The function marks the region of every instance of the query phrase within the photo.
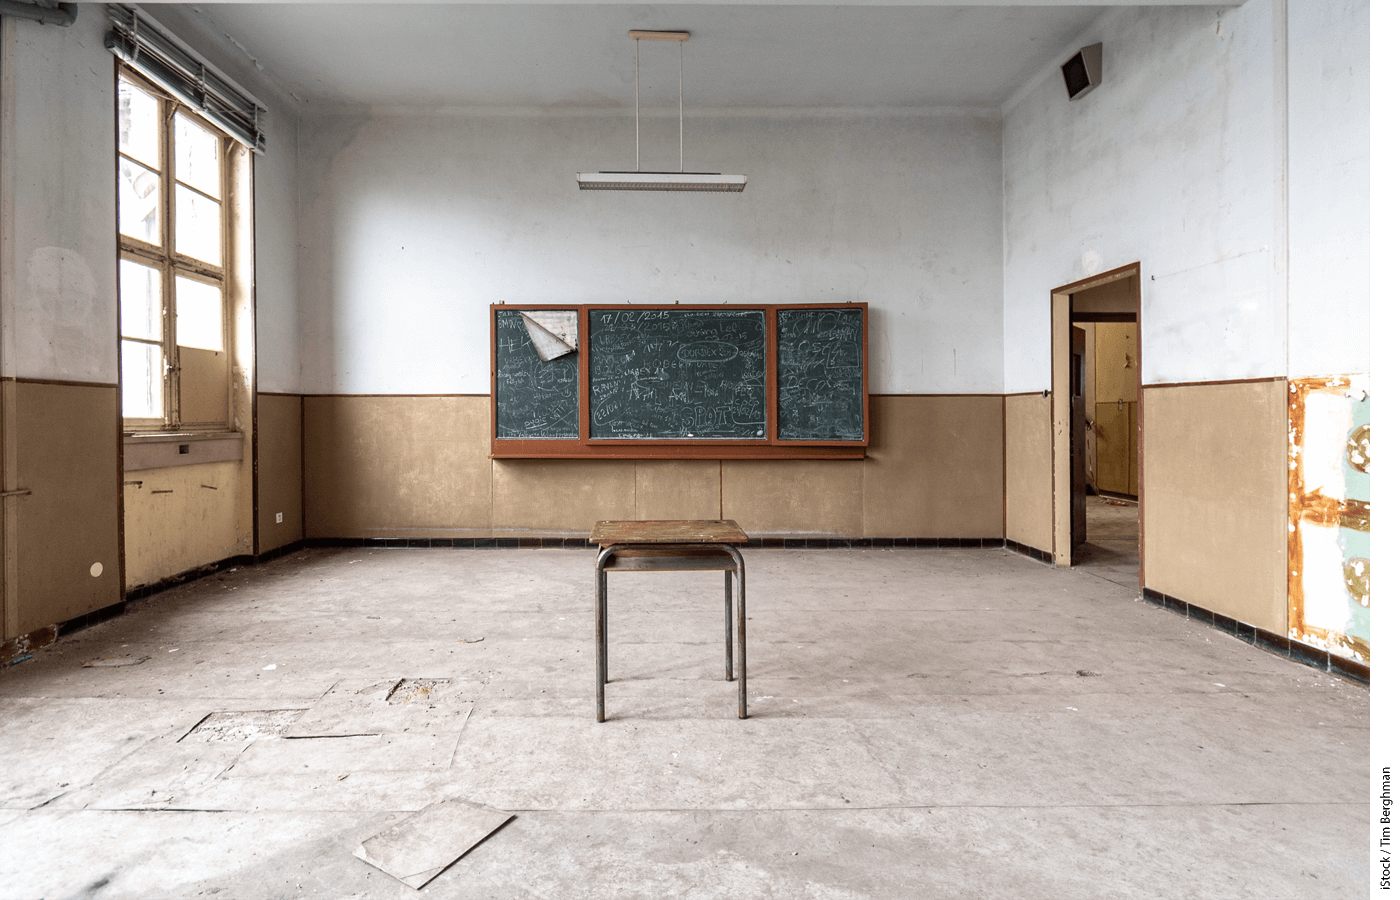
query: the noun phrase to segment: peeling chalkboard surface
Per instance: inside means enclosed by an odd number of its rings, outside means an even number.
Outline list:
[[[778,383],[778,439],[798,441],[861,441],[864,437],[863,313],[860,308],[808,308],[777,311]]]
[[[762,309],[638,309],[589,309],[588,326],[589,431],[591,439],[764,439],[767,425],[766,316]]]
[[[520,439],[577,439],[579,435],[579,358],[577,353],[570,353],[548,361],[542,360],[532,340],[519,310],[496,309],[495,314],[495,405],[497,438]]]

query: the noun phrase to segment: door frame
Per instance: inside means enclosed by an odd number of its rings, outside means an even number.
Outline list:
[[[1052,441],[1052,555],[1055,566],[1072,566],[1072,496],[1073,484],[1070,456],[1070,358],[1071,294],[1139,275],[1134,315],[1137,326],[1137,357],[1139,370],[1138,401],[1138,522],[1139,589],[1144,585],[1146,547],[1144,523],[1145,496],[1143,440],[1145,418],[1143,400],[1141,263],[1135,262],[1051,289],[1051,321],[1052,383],[1051,391]]]

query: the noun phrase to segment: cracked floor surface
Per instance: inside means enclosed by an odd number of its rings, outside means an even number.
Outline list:
[[[616,574],[610,580],[608,723],[594,722],[591,551],[322,549],[217,574],[132,604],[126,614],[60,640],[0,676],[0,897],[9,898],[557,897],[820,898],[1352,898],[1366,891],[1368,689],[1292,662],[1137,599],[1136,591],[1087,572],[1057,569],[996,549],[748,550],[749,720],[738,720],[735,685],[723,679],[723,579],[719,573]],[[516,813],[517,817],[418,893],[351,855],[357,842],[449,796]]]

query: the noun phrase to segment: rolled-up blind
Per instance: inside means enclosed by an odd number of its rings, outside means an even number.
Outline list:
[[[108,4],[106,8],[112,27],[105,40],[105,46],[129,65],[173,94],[213,124],[255,152],[262,153],[266,148],[266,137],[261,127],[267,107],[137,8],[120,4]]]

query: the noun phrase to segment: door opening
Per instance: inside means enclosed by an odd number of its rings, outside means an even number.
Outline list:
[[[1142,588],[1142,440],[1140,298],[1139,267],[1136,263],[1052,290],[1052,348],[1054,359],[1052,379],[1054,560],[1057,565],[1084,565],[1109,580]]]

